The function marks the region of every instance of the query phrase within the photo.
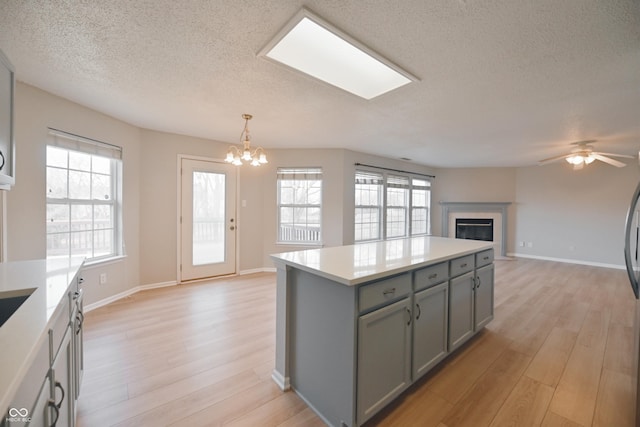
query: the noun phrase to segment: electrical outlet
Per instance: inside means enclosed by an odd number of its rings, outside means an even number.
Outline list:
[[[105,273],[101,273],[99,279],[100,286],[101,285],[103,285],[107,283],[107,274]]]
[[[527,246],[528,248],[532,248],[533,246],[533,242],[527,242]]]
[[[519,243],[519,247],[523,247],[525,246],[525,242],[524,241],[520,241]]]

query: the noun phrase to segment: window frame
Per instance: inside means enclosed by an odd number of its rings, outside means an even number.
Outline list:
[[[47,153],[45,163],[46,176],[50,168],[65,171],[67,176],[65,197],[50,197],[48,190],[45,195],[46,215],[47,222],[52,221],[49,217],[49,207],[55,205],[68,207],[67,220],[67,230],[50,232],[47,226],[45,230],[46,242],[46,259],[68,259],[84,255],[86,265],[112,261],[124,257],[124,246],[122,220],[123,211],[122,202],[122,149],[119,147],[60,131],[50,129],[46,147],[47,152],[50,147],[65,151],[67,157],[65,166],[50,165]],[[94,171],[92,165],[88,171],[72,167],[70,160],[72,152],[92,156],[98,157],[109,161],[109,178],[110,192],[108,201],[92,196],[94,177],[100,175],[104,176],[108,174]],[[80,172],[89,174],[89,183],[90,193],[88,198],[70,197],[72,183],[69,177],[70,172]],[[74,206],[89,206],[91,213],[91,227],[85,230],[73,230],[72,223],[72,211]],[[82,232],[87,232],[91,234],[91,243],[89,248],[91,255],[74,254],[72,245],[73,235]],[[51,255],[49,247],[49,237],[55,235],[66,235],[69,242],[66,255]],[[111,251],[107,254],[102,254],[95,256],[96,249],[95,234],[102,230],[108,230],[111,241]],[[95,208],[101,206],[110,206],[111,227],[103,228],[96,228]],[[46,188],[49,189],[49,181],[46,177]]]
[[[276,171],[276,237],[276,244],[281,245],[316,246],[323,246],[323,229],[322,225],[323,211],[323,186],[324,188],[323,172],[321,167],[279,167]],[[283,225],[281,216],[282,208],[295,208],[310,209],[317,208],[319,211],[318,226],[317,235],[317,239],[288,240],[283,238],[281,231]],[[284,180],[282,176],[290,175],[294,178],[289,180],[297,181],[319,181],[320,185],[320,195],[318,204],[304,203],[282,203],[281,184]],[[309,225],[309,221],[305,222],[307,228]],[[316,174],[315,180],[311,177]],[[308,192],[307,194],[307,203],[308,201]]]
[[[366,168],[358,168],[355,170],[354,189],[354,243],[359,243],[407,238],[409,237],[431,235],[431,200],[432,180],[422,175],[405,172],[392,172],[373,170]],[[355,222],[357,209],[366,206],[356,204],[355,192],[357,191],[358,179],[358,173],[370,175],[375,175],[381,178],[382,182],[382,200],[379,208],[381,211],[379,226],[380,233],[378,238],[364,239],[356,240],[356,231],[358,224]],[[397,178],[406,179],[408,183],[405,188],[407,189],[407,203],[404,207],[405,213],[405,221],[404,234],[401,236],[395,236],[389,237],[388,222],[388,212],[390,208],[402,208],[399,206],[389,206],[388,202],[389,192],[389,188],[398,187],[402,187],[399,183],[390,185],[389,178]],[[426,223],[424,232],[414,233],[414,210],[421,209],[426,211]],[[423,190],[427,192],[425,206],[414,206],[413,199],[415,195],[414,191]],[[426,183],[426,185],[417,185],[416,181]]]
[[[377,241],[383,239],[384,233],[383,235],[384,228],[383,227],[385,203],[385,195],[384,176],[382,173],[365,170],[356,169],[354,184],[354,241],[358,242]],[[358,224],[356,222],[356,213],[359,208],[362,209],[377,209],[378,213],[378,219],[377,223],[378,233],[378,237],[357,240],[356,235]],[[356,204],[358,185],[358,174],[362,174],[362,180],[380,181],[378,182],[360,183],[364,185],[372,185],[379,186],[379,190],[378,199],[379,203],[375,205],[367,204]]]

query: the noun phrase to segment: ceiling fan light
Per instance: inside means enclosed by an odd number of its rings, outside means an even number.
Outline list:
[[[592,163],[595,159],[595,158],[590,155],[589,155],[585,157],[584,160],[585,163],[588,164]]]
[[[584,158],[582,156],[576,155],[572,155],[574,156],[567,157],[566,160],[569,163],[573,165],[578,165],[583,163],[584,162]]]

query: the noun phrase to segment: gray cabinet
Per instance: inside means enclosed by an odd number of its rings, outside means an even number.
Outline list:
[[[450,280],[449,305],[449,351],[453,351],[471,337],[474,332],[474,272],[470,272]]]
[[[474,330],[477,331],[481,329],[493,319],[494,305],[494,265],[490,264],[476,270],[476,276],[474,294]]]
[[[414,297],[413,355],[413,368],[412,377],[414,381],[427,372],[447,355],[448,319],[448,282],[440,284],[416,293]]]
[[[412,319],[410,298],[404,298],[399,301],[376,310],[360,317],[358,323],[357,408],[358,413],[357,418],[359,424],[363,423],[406,389],[411,382],[411,323]]]

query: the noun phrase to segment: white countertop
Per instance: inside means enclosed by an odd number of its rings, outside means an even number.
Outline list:
[[[270,255],[276,265],[289,265],[321,276],[345,285],[351,286],[434,264],[462,256],[493,248],[493,242],[426,236],[391,240],[336,247],[289,252]]]
[[[62,299],[66,297],[71,283],[83,264],[83,259],[61,260],[43,260],[21,261],[0,263],[0,293],[1,297],[24,294],[23,289],[36,289],[8,320],[0,328],[0,410],[5,412],[35,356],[35,351],[48,335],[48,330],[53,316]]]

